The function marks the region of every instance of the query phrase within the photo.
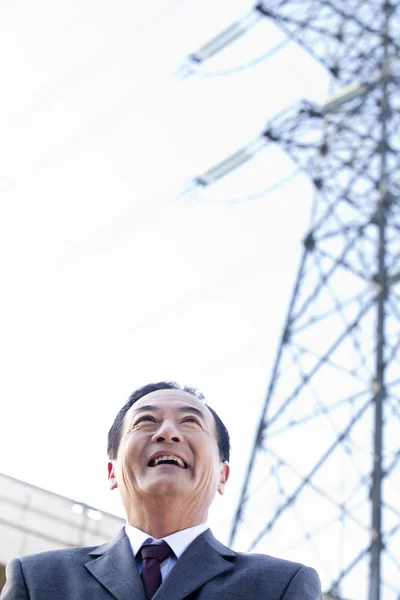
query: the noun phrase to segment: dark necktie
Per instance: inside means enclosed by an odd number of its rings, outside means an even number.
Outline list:
[[[143,545],[141,549],[142,563],[142,575],[141,575],[146,597],[147,600],[151,600],[161,584],[161,573],[160,564],[173,552],[167,543],[164,540],[162,543],[158,544]]]

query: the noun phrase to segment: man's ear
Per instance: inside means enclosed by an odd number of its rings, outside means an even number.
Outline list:
[[[228,463],[224,461],[221,466],[220,481],[218,487],[218,491],[222,496],[225,490],[225,485],[228,480],[230,472],[230,467]]]
[[[113,461],[109,461],[108,464],[108,476],[109,486],[110,490],[113,490],[117,488],[117,482],[115,472],[115,467]]]

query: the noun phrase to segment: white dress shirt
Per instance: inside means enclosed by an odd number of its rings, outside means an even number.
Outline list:
[[[143,544],[148,543],[159,543],[164,540],[171,548],[173,553],[160,564],[162,581],[164,581],[174,565],[189,545],[202,533],[208,528],[208,524],[200,524],[174,533],[159,540],[133,526],[126,524],[124,529],[129,540],[132,551],[135,557],[140,575],[142,571],[142,561],[139,552]]]

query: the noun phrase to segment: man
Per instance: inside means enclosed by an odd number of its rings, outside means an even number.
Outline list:
[[[148,600],[154,596],[155,600],[250,600],[321,600],[321,591],[317,573],[312,568],[264,555],[237,553],[217,541],[206,524],[209,507],[217,491],[222,495],[229,476],[229,435],[218,415],[205,404],[203,396],[191,388],[181,388],[172,381],[146,385],[135,391],[118,414],[109,432],[108,445],[108,476],[111,489],[118,488],[127,515],[127,524],[114,540],[97,548],[74,548],[47,552],[11,561],[7,569],[7,582],[1,600]]]

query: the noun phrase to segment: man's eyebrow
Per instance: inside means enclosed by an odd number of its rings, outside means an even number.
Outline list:
[[[184,406],[177,408],[178,412],[183,413],[185,413],[190,412],[199,416],[204,419],[204,414],[202,411],[195,407],[188,405],[189,406]],[[160,410],[160,408],[156,406],[152,405],[144,405],[140,407],[139,407],[133,411],[135,415],[136,414],[144,412],[156,412]]]
[[[147,412],[155,412],[159,410],[159,408],[153,405],[144,405],[142,406],[137,408],[133,411],[136,415],[136,413]]]
[[[204,420],[204,415],[202,411],[192,406],[185,406],[177,408],[179,409],[177,410],[182,413],[190,412],[195,414],[203,418]]]

